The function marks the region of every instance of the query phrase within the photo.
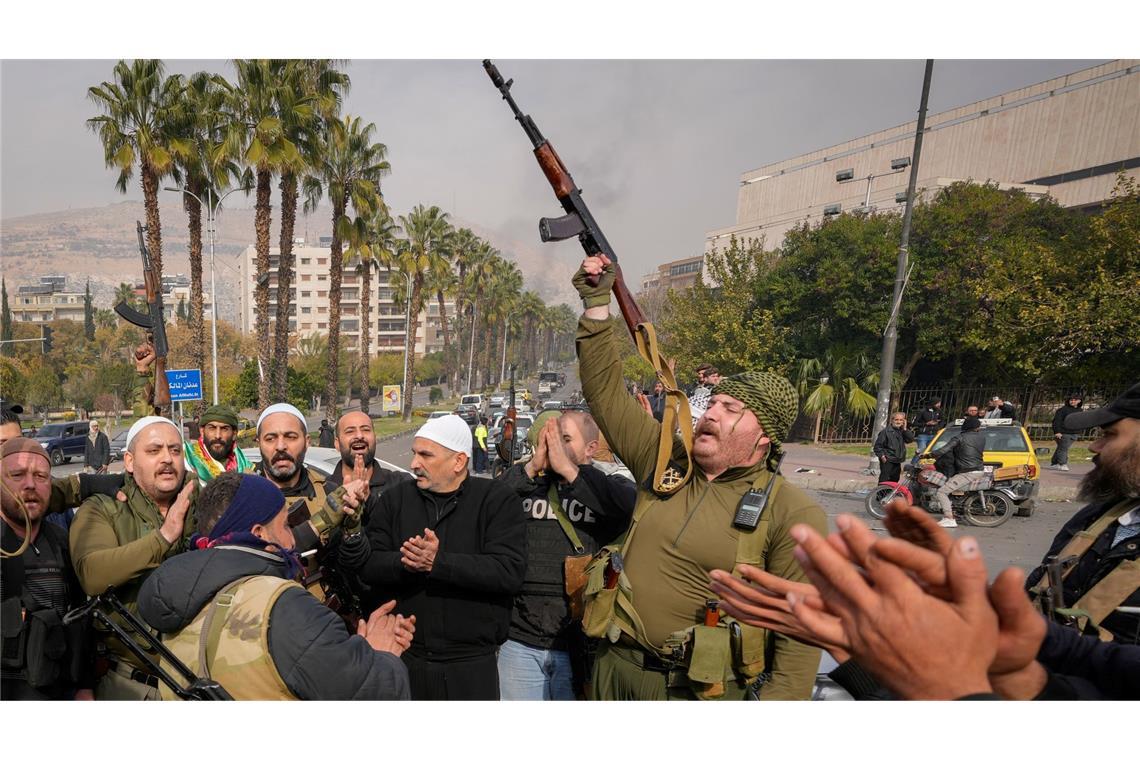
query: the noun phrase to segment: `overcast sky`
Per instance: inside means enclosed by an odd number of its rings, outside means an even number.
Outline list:
[[[706,231],[734,224],[739,176],[743,171],[905,122],[915,117],[921,86],[923,61],[818,61],[520,60],[496,60],[504,77],[516,79],[512,94],[561,154],[632,280],[660,263],[701,253]],[[353,85],[344,110],[376,124],[378,139],[387,145],[393,172],[382,187],[389,204],[398,215],[418,203],[435,204],[459,218],[538,245],[537,219],[561,211],[532,157],[529,143],[477,60],[356,60],[347,64]],[[125,198],[114,187],[115,173],[105,168],[98,139],[84,124],[97,111],[85,95],[88,87],[111,77],[114,60],[7,60],[0,64],[0,216],[7,218],[70,208],[102,206]],[[932,114],[1099,63],[1103,60],[936,60],[930,102]],[[233,79],[233,68],[224,60],[166,60],[168,73],[217,72]],[[573,259],[580,250],[568,240],[554,254]],[[136,180],[126,198],[142,198]]]

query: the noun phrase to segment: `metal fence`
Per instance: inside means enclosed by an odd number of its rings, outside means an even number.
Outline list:
[[[977,405],[983,414],[988,400],[996,395],[1015,406],[1017,419],[1025,426],[1033,440],[1044,441],[1053,439],[1052,420],[1057,409],[1065,403],[1071,387],[1034,385],[1024,386],[1005,386],[990,385],[956,388],[940,387],[907,388],[893,395],[891,410],[906,412],[909,424],[925,407],[929,399],[938,398],[942,401],[943,419],[950,421],[962,417],[967,406]],[[819,441],[829,443],[870,443],[873,437],[874,415],[855,415],[846,410],[840,399],[830,410],[819,415]],[[1090,409],[1105,405],[1126,390],[1127,386],[1084,388],[1082,409]],[[789,436],[794,440],[814,440],[817,420],[815,415],[800,414]],[[1084,439],[1093,437],[1090,431],[1078,437]]]

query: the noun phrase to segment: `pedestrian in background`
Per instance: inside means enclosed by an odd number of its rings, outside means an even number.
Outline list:
[[[1052,421],[1052,428],[1056,442],[1056,448],[1051,459],[1050,469],[1069,471],[1068,460],[1069,449],[1076,438],[1075,434],[1066,431],[1064,421],[1070,414],[1080,411],[1083,403],[1081,395],[1077,393],[1072,393],[1067,397],[1065,405],[1058,409]]]
[[[108,436],[100,430],[100,425],[98,421],[90,421],[89,434],[85,442],[85,451],[84,462],[86,471],[101,474],[105,473],[110,462],[110,449]]]

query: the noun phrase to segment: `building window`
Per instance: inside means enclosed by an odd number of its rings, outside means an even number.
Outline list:
[[[310,258],[304,257],[300,259],[301,266],[302,265],[309,265],[310,263]]]
[[[317,277],[317,281],[327,281],[328,277],[327,275],[322,274],[318,274]]]
[[[311,314],[311,307],[301,307],[301,313],[304,314]]]
[[[327,329],[327,322],[318,322],[317,328],[322,330]]]
[[[317,298],[327,298],[328,292],[326,291],[317,291]]]
[[[317,309],[317,314],[324,314],[328,311],[327,307],[321,306]]]
[[[301,277],[301,281],[306,282],[311,281],[312,279],[312,275],[310,274],[302,274]]]
[[[302,291],[301,294],[303,298],[310,298],[312,292],[310,291]]]
[[[328,263],[328,258],[318,258],[317,260],[317,264],[320,265],[327,265]]]

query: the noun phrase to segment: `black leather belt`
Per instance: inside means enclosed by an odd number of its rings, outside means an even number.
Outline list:
[[[112,660],[112,668],[119,674],[129,679],[153,688],[158,688],[159,680],[157,677],[126,662],[116,660]]]

